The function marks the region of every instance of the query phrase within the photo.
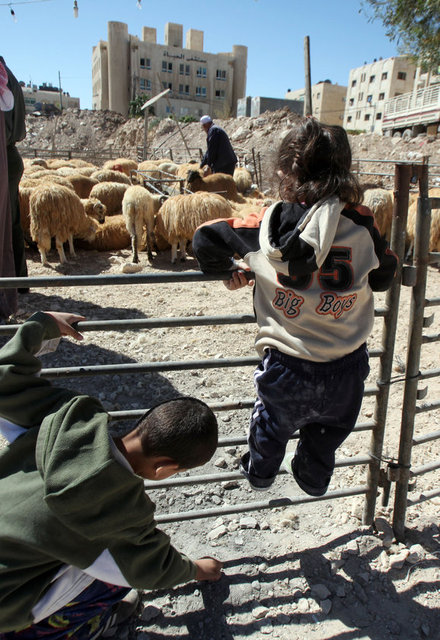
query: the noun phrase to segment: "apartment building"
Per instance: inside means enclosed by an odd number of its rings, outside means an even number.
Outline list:
[[[311,86],[312,97],[312,114],[321,122],[331,125],[342,125],[344,118],[345,100],[347,87],[331,83],[330,79],[315,84]],[[285,95],[285,99],[305,102],[305,88],[292,91],[289,89]]]
[[[31,83],[27,84],[20,82],[23,93],[26,113],[31,113],[35,111],[48,109],[50,111],[52,104],[56,110],[61,110],[67,108],[80,108],[80,98],[71,97],[69,93],[63,91],[49,83],[44,83],[40,86]]]
[[[373,62],[351,70],[349,76],[343,126],[348,130],[359,130],[369,132],[382,133],[382,124],[386,101],[390,99],[413,90],[414,83],[416,76],[416,67],[407,56],[398,56],[390,58],[375,60]]]
[[[181,24],[169,23],[165,25],[164,44],[157,44],[156,28],[142,27],[142,39],[128,33],[127,24],[119,22],[108,22],[108,40],[99,42],[93,49],[92,62],[93,108],[114,110],[124,115],[128,114],[129,102],[138,95],[152,97],[169,88],[171,93],[154,104],[155,115],[162,117],[173,114],[178,118],[185,116],[199,117],[205,113],[221,118],[235,116],[237,100],[246,96],[247,46],[233,45],[232,52],[220,53],[208,53],[203,50],[204,31],[189,29],[186,34],[185,47],[183,47],[183,28]]]

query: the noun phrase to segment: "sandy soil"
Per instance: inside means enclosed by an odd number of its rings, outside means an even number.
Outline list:
[[[139,614],[113,636],[133,640],[163,640],[167,638],[191,640],[256,640],[267,636],[284,640],[365,639],[439,639],[440,530],[438,524],[440,501],[437,497],[408,509],[406,542],[394,542],[388,526],[392,520],[393,490],[387,507],[377,500],[377,528],[362,526],[362,495],[255,511],[224,514],[228,507],[290,496],[294,500],[305,496],[290,477],[282,474],[268,493],[254,493],[236,473],[242,445],[230,444],[219,449],[212,461],[197,474],[236,474],[234,478],[211,483],[147,489],[157,505],[158,520],[177,512],[217,508],[217,516],[161,525],[172,537],[176,546],[193,558],[214,554],[224,562],[224,575],[218,584],[192,583],[166,591],[144,592]],[[251,289],[229,292],[218,282],[149,285],[56,287],[41,289],[33,286],[29,295],[20,296],[20,321],[36,309],[64,309],[84,314],[90,320],[252,313]],[[253,345],[255,329],[252,324],[241,325],[96,332],[88,332],[83,345],[64,339],[55,355],[44,356],[44,367],[185,360],[255,356]],[[176,394],[193,394],[211,404],[253,398],[252,366],[242,367],[76,378],[61,383],[97,395],[109,410],[139,409]],[[30,276],[118,273],[130,254],[129,249],[113,254],[81,251],[64,267],[56,266],[56,252],[50,253],[51,266],[41,267],[36,251],[27,250]],[[398,456],[403,384],[398,382],[391,387],[384,456]],[[402,288],[400,321],[396,339],[394,376],[402,375],[407,353],[407,336],[411,289]],[[245,437],[249,409],[218,411],[221,438]],[[366,466],[338,467],[331,484],[331,491],[366,485]],[[168,252],[162,252],[149,267],[146,254],[140,254],[143,273],[198,270],[194,258],[172,269]],[[341,447],[338,458],[349,458],[369,453],[370,432],[355,432]],[[416,466],[440,458],[440,440],[414,448],[412,464]],[[415,429],[417,435],[439,430],[440,410],[417,414]],[[420,369],[438,368],[439,348],[437,343],[424,344]],[[437,486],[438,471],[417,478],[411,498]],[[427,297],[438,296],[440,277],[438,269],[429,268]],[[377,318],[369,343],[370,349],[380,347],[383,319]],[[374,397],[365,397],[359,422],[373,419]],[[427,381],[427,403],[439,397],[440,381],[436,378]],[[375,384],[378,360],[373,357],[367,387]],[[426,334],[439,334],[439,313]],[[119,432],[128,427],[128,421],[112,425]],[[384,306],[384,294],[376,297],[376,307]]]

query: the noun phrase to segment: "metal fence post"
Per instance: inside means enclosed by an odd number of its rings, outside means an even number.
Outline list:
[[[373,522],[380,474],[380,469],[389,394],[389,384],[391,376],[400,297],[402,268],[405,249],[406,223],[408,209],[410,181],[414,172],[413,166],[408,164],[396,164],[395,169],[393,222],[392,226],[391,247],[398,257],[399,263],[394,281],[386,296],[386,313],[384,317],[384,326],[382,334],[382,342],[383,354],[380,359],[379,378],[377,382],[379,389],[376,398],[374,417],[375,424],[372,433],[370,453],[371,457],[368,472],[368,489],[364,506],[363,523],[369,525]]]
[[[420,196],[418,202],[414,254],[414,264],[417,270],[417,278],[412,293],[407,354],[406,377],[402,410],[402,415],[398,462],[400,471],[396,486],[393,519],[393,528],[397,540],[404,540],[405,519],[407,504],[408,483],[410,476],[410,469],[417,396],[417,391],[424,319],[425,297],[428,259],[431,216],[428,189],[428,165],[423,165],[420,172],[419,187]]]

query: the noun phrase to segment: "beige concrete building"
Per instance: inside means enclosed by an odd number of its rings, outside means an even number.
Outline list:
[[[190,116],[197,118],[208,112],[212,117],[227,117],[236,115],[237,100],[246,95],[247,46],[234,45],[232,52],[212,54],[203,51],[203,31],[188,29],[184,48],[183,43],[183,28],[181,24],[167,23],[165,27],[165,44],[157,44],[156,28],[142,27],[142,39],[128,33],[127,24],[119,22],[108,22],[108,40],[99,42],[93,49],[92,64],[93,99],[92,104],[93,109],[109,109],[127,115],[130,101],[139,95],[153,97],[167,88],[172,89],[168,95],[169,101],[164,98],[157,101],[154,106],[155,114],[161,118],[172,113],[177,117]]]
[[[409,58],[405,56],[396,56],[391,58],[375,60],[371,64],[366,64],[350,71],[349,80],[346,97],[346,105],[344,117],[344,127],[349,130],[357,130],[382,133],[382,123],[386,101],[400,95],[413,90],[414,82],[416,75],[416,68]]]
[[[21,83],[25,104],[26,113],[31,113],[45,105],[53,105],[60,110],[67,108],[80,108],[80,99],[71,96],[68,92],[60,91],[58,87],[54,87],[49,83],[44,83],[38,86],[34,84],[26,84],[22,81]]]
[[[323,123],[333,125],[342,125],[344,117],[345,99],[347,87],[331,83],[328,79],[311,86],[312,92],[312,108],[313,116]],[[296,100],[305,102],[305,88],[293,91],[288,91],[285,95],[285,99]]]

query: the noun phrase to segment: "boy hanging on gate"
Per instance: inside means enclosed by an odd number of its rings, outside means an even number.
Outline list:
[[[231,291],[249,284],[245,271],[251,269],[255,274],[254,306],[258,328],[255,347],[263,359],[254,376],[257,398],[251,417],[248,439],[249,451],[242,457],[240,470],[255,490],[265,490],[271,486],[282,463],[306,493],[317,497],[326,493],[334,468],[336,450],[353,429],[361,406],[365,380],[369,371],[366,343],[374,322],[373,291],[382,291],[390,287],[398,261],[381,238],[370,210],[359,205],[362,198],[360,186],[351,171],[351,152],[347,135],[343,127],[320,124],[315,118],[305,118],[286,135],[279,148],[277,166],[282,201],[248,218],[211,221],[200,227],[193,238],[193,249],[204,273],[220,273],[230,270],[231,276],[224,284]],[[300,437],[295,454],[285,454],[287,442],[297,429]]]
[[[181,471],[202,465],[212,457],[217,445],[217,421],[209,406],[194,398],[178,398],[161,404],[148,411],[128,434],[120,438],[110,438],[108,431],[108,415],[98,400],[55,386],[37,375],[42,367],[37,355],[45,341],[67,335],[80,340],[83,336],[71,325],[84,317],[66,313],[38,312],[23,324],[12,339],[0,350],[0,431],[10,443],[0,451],[0,636],[2,640],[43,638],[82,640],[100,637],[135,609],[138,594],[133,589],[160,589],[191,580],[219,580],[222,564],[211,557],[192,561],[173,547],[168,537],[154,525],[154,505],[145,493],[143,479],[161,480]]]

